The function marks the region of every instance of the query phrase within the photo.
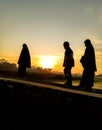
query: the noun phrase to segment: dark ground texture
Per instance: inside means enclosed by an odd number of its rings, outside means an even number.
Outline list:
[[[25,84],[15,83],[10,82],[8,81],[0,80],[0,123],[0,127],[4,129],[6,128],[7,126],[8,130],[14,129],[12,130],[19,129],[25,129],[25,128],[29,130],[32,129],[58,129],[75,128],[77,129],[82,128],[80,129],[86,128],[84,129],[93,128],[102,128],[101,122],[102,120],[102,100],[101,98],[97,98],[71,93],[51,89],[47,88],[42,88],[34,86],[29,86]]]

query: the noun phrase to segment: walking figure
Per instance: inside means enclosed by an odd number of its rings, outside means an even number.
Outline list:
[[[70,47],[70,45],[68,41],[65,41],[63,44],[64,50],[65,48],[64,59],[63,65],[64,69],[64,74],[66,79],[66,83],[64,84],[68,87],[71,87],[72,85],[72,77],[71,70],[73,66],[74,68],[74,60],[73,55],[73,51]]]

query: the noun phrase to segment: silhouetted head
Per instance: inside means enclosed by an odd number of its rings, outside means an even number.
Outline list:
[[[86,47],[91,45],[91,43],[90,39],[86,39],[84,42]]]
[[[63,44],[63,45],[65,49],[69,48],[69,42],[67,41],[66,40]]]
[[[27,48],[27,46],[25,42],[23,45],[23,48]]]

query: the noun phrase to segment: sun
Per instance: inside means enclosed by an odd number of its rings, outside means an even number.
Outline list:
[[[41,56],[41,58],[40,63],[41,67],[46,68],[53,68],[55,64],[56,63],[55,58],[54,56]]]

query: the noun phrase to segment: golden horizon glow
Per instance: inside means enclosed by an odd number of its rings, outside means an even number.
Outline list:
[[[50,56],[46,55],[44,56],[40,56],[40,62],[39,63],[42,68],[48,68],[53,69],[56,63],[56,57],[54,56]]]
[[[31,66],[46,68],[49,68],[53,70],[54,71],[59,72],[63,72],[63,52],[62,55],[35,55],[31,53]],[[84,50],[82,52],[82,48],[81,50],[79,50],[74,53],[75,65],[72,70],[72,73],[75,73],[82,74],[83,69],[81,64],[80,63],[80,58],[83,54]],[[18,66],[17,62],[19,57],[19,53],[18,55],[16,55],[12,53],[12,55],[10,54],[8,54],[8,52],[3,53],[5,52],[1,53],[0,54],[0,59],[4,59],[11,63],[15,63]],[[101,55],[100,53],[96,51],[96,62],[97,68],[96,75],[101,74],[102,74],[101,59]]]

